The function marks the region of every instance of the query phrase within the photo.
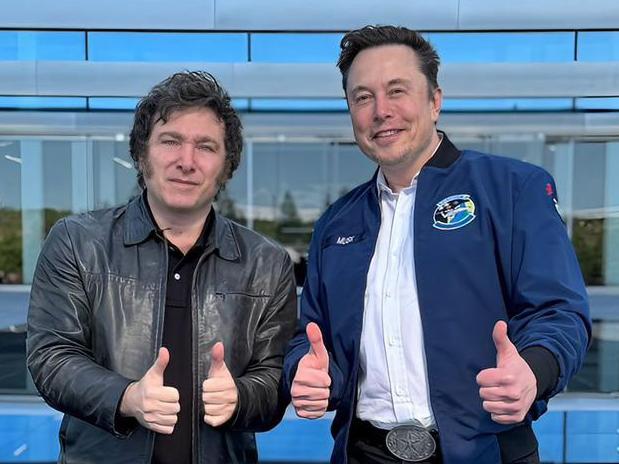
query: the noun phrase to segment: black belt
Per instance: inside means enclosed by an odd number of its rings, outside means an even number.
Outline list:
[[[433,462],[440,463],[439,435],[437,430],[433,429],[425,429],[421,427],[413,426],[399,426],[391,430],[386,430],[375,427],[369,422],[354,418],[351,425],[351,436],[366,443],[377,447],[385,451],[389,455],[407,462]]]

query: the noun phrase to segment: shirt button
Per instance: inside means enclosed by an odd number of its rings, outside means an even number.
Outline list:
[[[401,386],[397,386],[396,389],[396,394],[399,396],[403,396],[404,394],[404,388]]]
[[[175,273],[174,275],[174,279],[178,281],[178,279],[179,281],[181,277],[179,273]]]

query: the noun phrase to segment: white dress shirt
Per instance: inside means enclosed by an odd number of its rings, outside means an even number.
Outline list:
[[[371,422],[376,427],[390,429],[397,425],[410,423],[430,427],[435,424],[430,402],[422,326],[418,300],[414,261],[414,210],[417,182],[417,175],[408,187],[396,194],[388,186],[382,171],[378,171],[377,181],[381,210],[381,224],[373,257],[368,271],[364,305],[364,315],[360,349],[360,368],[356,414],[359,419]]]

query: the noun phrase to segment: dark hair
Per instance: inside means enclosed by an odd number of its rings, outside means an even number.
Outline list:
[[[420,63],[420,71],[426,76],[429,86],[429,91],[432,92],[438,88],[437,77],[440,59],[434,47],[417,32],[404,27],[368,25],[362,28],[348,32],[342,39],[340,43],[340,54],[337,64],[342,74],[342,83],[345,93],[349,70],[355,57],[364,49],[385,45],[399,44],[408,46],[415,51]]]
[[[222,178],[222,186],[232,175],[239,165],[243,143],[241,122],[231,103],[230,97],[226,91],[210,73],[199,71],[185,71],[174,74],[153,87],[149,93],[141,99],[136,108],[133,127],[130,134],[130,153],[138,173],[137,177],[140,187],[144,188],[144,176],[141,163],[147,155],[148,141],[155,124],[160,121],[167,122],[173,112],[196,108],[209,108],[223,122],[225,130],[225,143],[226,157],[224,171]]]

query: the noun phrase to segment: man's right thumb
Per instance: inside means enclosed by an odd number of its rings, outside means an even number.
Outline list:
[[[161,377],[161,383],[163,386],[163,378],[165,370],[168,364],[170,359],[170,355],[168,349],[162,346],[159,350],[158,356],[151,368],[150,367],[149,373],[156,376]]]

